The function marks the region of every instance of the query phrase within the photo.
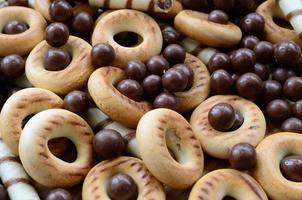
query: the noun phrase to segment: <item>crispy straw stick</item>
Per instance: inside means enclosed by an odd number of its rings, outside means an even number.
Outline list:
[[[208,47],[201,45],[196,41],[189,38],[186,38],[181,41],[181,44],[183,47],[187,52],[192,54],[198,57],[203,63],[207,65],[210,59],[215,53],[219,52],[219,51],[213,48]]]
[[[122,136],[127,142],[126,147],[126,151],[130,154],[136,157],[140,157],[135,136],[136,132],[136,130],[128,128],[121,124],[112,120],[104,113],[99,109],[95,107],[96,108],[90,108],[87,112],[84,118],[94,131],[95,132],[104,129],[112,129],[120,133]]]
[[[168,12],[172,9],[174,2],[174,0],[89,0],[90,5],[92,6],[99,7],[103,7],[113,9],[126,9],[124,8],[130,9],[134,9],[143,11],[154,12],[158,12],[160,13],[164,12]]]
[[[299,38],[302,39],[302,1],[300,0],[278,0],[279,6],[281,10],[286,18],[291,24],[298,35],[299,33]]]
[[[18,158],[12,154],[10,150],[2,140],[1,138],[0,140],[0,176],[3,183],[8,192],[9,196],[11,200],[40,200],[39,196],[34,188],[30,183],[31,181],[21,164],[19,162]]]

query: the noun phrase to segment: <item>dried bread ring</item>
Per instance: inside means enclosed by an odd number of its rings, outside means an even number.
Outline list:
[[[271,135],[267,137],[258,145],[256,149],[257,153],[257,164],[255,169],[253,175],[257,181],[261,184],[263,188],[271,199],[278,200],[283,200],[287,199],[294,200],[300,200],[302,195],[302,182],[294,182],[286,179],[282,174],[280,168],[280,163],[282,159],[286,156],[291,155],[302,155],[302,138],[301,134],[294,133],[288,132],[282,132]]]
[[[51,48],[45,40],[38,44],[31,52],[28,57],[26,61],[26,65],[25,69],[26,75],[31,84],[37,87],[44,88],[49,90],[55,93],[62,95],[66,94],[71,91],[82,88],[86,84],[88,79],[90,75],[94,69],[91,63],[91,59],[90,54],[92,48],[89,43],[80,38],[74,36],[70,36],[68,41],[62,48],[66,49],[71,55],[72,59],[69,65],[65,69],[58,71],[49,71],[44,68],[43,62],[47,51]]]
[[[141,119],[137,127],[136,135],[138,147],[141,157],[147,167],[156,178],[163,183],[173,188],[182,189],[188,188],[196,182],[202,175],[204,163],[203,160],[203,152],[200,144],[189,124],[181,115],[174,111],[162,108],[161,109],[157,109],[147,112]],[[174,159],[169,152],[169,148],[173,153],[176,159]]]
[[[239,143],[244,142],[248,143],[255,146],[262,140],[265,134],[266,128],[266,122],[263,114],[261,110],[255,104],[250,101],[245,99],[238,96],[226,95],[217,95],[209,98],[200,104],[193,112],[191,116],[190,122],[193,130],[201,143],[204,150],[210,155],[219,158],[223,159],[227,159],[229,155],[229,152],[233,146]],[[234,131],[222,132],[215,130],[210,124],[208,120],[208,113],[210,109],[218,103],[226,103],[231,105],[236,110],[241,113],[244,118],[244,121],[240,128]]]
[[[146,62],[150,58],[155,55],[158,55],[161,51],[163,40],[161,31],[157,23],[149,16],[139,11],[133,10],[123,9],[115,11],[109,13],[100,18],[95,27],[92,37],[92,44],[95,45],[99,43],[108,43],[115,49],[116,57],[112,64],[110,65],[125,68],[128,61],[136,59]],[[142,41],[135,46],[129,47],[125,47],[115,42],[114,37],[116,34],[127,31],[136,33],[142,37]]]
[[[137,102],[130,99],[122,94],[114,87],[118,82],[122,80],[126,77],[125,72],[121,69],[114,67],[103,67],[93,72],[88,81],[88,89],[91,96],[94,101],[99,108],[113,120],[121,123],[131,128],[135,128],[140,118],[153,107],[149,102]]]
[[[195,200],[199,199],[208,200],[220,200],[227,196],[232,197],[237,200],[266,200],[268,199],[265,193],[259,184],[252,177],[245,173],[236,170],[230,169],[220,169],[211,172],[202,177],[194,186],[191,192],[188,200]]]
[[[4,141],[15,155],[19,155],[18,150],[19,141],[22,131],[21,122],[28,116],[40,112],[40,111],[52,108],[59,108],[63,107],[63,100],[58,96],[52,92],[44,89],[36,88],[28,88],[19,91],[10,96],[5,103],[2,108],[0,118],[0,124],[3,141]]]
[[[152,175],[145,166],[143,162],[137,158],[129,157],[121,157],[111,160],[106,160],[102,162],[97,165],[92,169],[90,171],[86,177],[83,186],[83,191],[82,196],[83,200],[108,199],[110,199],[107,194],[106,190],[107,180],[116,173],[125,173],[132,177],[136,183],[138,188],[138,195],[137,200],[150,200],[154,199],[159,200],[165,200],[165,194],[161,185]]]
[[[0,30],[3,30],[3,27],[9,22],[13,20],[20,21],[26,23],[30,28],[22,33],[18,34],[5,34],[0,31],[0,56],[5,56],[11,54],[27,55],[37,44],[43,40],[44,36],[44,32],[47,24],[43,17],[41,16],[39,12],[29,8],[16,6],[8,6],[10,7],[0,8]]]
[[[227,24],[220,24],[208,21],[208,14],[203,13],[195,11],[187,10],[183,10],[175,17],[174,22],[175,27],[178,31],[184,35],[197,41],[202,44],[208,45],[214,47],[230,47],[234,46],[239,43],[242,37],[242,32],[238,26],[230,22]]]
[[[93,133],[89,125],[79,116],[69,111],[61,109],[50,109],[41,112],[32,117],[25,126],[20,137],[19,150],[20,159],[27,173],[37,182],[48,187],[71,187],[81,182],[89,171],[93,164],[93,152],[92,145]],[[69,139],[74,143],[77,150],[77,157],[75,161],[70,163],[64,161],[54,156],[50,151],[47,144],[50,139],[64,137]]]

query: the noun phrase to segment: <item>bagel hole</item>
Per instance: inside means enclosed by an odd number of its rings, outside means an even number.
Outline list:
[[[293,30],[293,28],[289,22],[281,18],[275,17],[273,19],[274,23],[283,28],[289,29]]]
[[[32,114],[31,114],[27,116],[22,120],[21,125],[21,129],[23,129],[26,124],[35,114],[36,113]]]
[[[25,22],[23,21],[16,20],[12,20],[10,21],[9,21],[5,24],[4,25],[2,28],[1,33],[11,35],[20,34],[28,30],[30,26]]]
[[[137,46],[142,43],[143,39],[139,34],[133,32],[129,32],[125,31],[127,32],[122,32],[115,34],[113,38],[115,42],[122,46],[127,47],[133,47]]]
[[[177,134],[177,130],[175,128],[171,128],[167,130],[166,131],[166,142],[168,150],[172,158],[176,161],[180,163],[182,163],[183,162],[185,158],[181,154],[183,150],[182,148],[181,139]]]
[[[59,137],[61,138],[57,138],[49,140],[48,145],[49,149],[53,155],[62,160],[68,163],[71,163],[75,161],[77,157],[77,151],[76,147],[73,142],[69,139],[64,137]]]
[[[236,199],[230,196],[226,196],[221,200],[236,200]]]

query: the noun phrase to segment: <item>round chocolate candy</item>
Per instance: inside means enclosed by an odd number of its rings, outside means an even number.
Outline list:
[[[24,59],[20,56],[15,54],[11,54],[11,55],[6,56],[1,60],[1,64],[0,68],[3,75],[9,78],[15,78],[19,77],[24,74],[25,68],[25,63]]]
[[[23,22],[22,22],[15,20],[11,20],[13,21],[9,21],[3,28],[3,33],[6,34],[18,34],[24,32],[28,29],[27,25]]]
[[[251,50],[254,50],[255,47],[260,41],[257,37],[252,35],[253,36],[245,36],[241,41],[240,46],[243,48],[247,48]]]
[[[163,30],[165,31],[162,31],[163,39],[163,46],[167,46],[172,44],[176,44],[179,43],[180,39],[180,34],[175,31],[165,30],[167,31]]]
[[[233,11],[238,15],[243,15],[249,13],[250,13],[256,9],[257,5],[256,0],[235,0]]]
[[[28,0],[7,0],[9,6],[26,6],[24,7],[28,6]]]
[[[164,71],[165,71],[169,69],[169,64],[167,60],[164,57],[160,56],[154,56],[148,60],[147,65],[146,65],[148,70],[151,74],[155,74],[160,76],[163,75]]]
[[[227,24],[229,22],[229,18],[227,14],[224,11],[220,10],[213,10],[213,11],[209,13],[208,17],[208,21],[210,21],[216,23],[223,24]]]
[[[5,188],[1,183],[0,186],[0,199],[3,200],[9,200],[8,194]]]
[[[113,200],[131,200],[136,199],[138,189],[136,184],[132,177],[129,176],[129,175],[122,173],[118,173],[109,178],[106,189],[108,196]]]
[[[204,9],[207,5],[207,3],[208,5],[207,0],[181,0],[181,2],[184,7],[184,8],[192,10],[200,10]]]
[[[256,13],[250,13],[244,17],[241,24],[241,27],[244,33],[251,35],[260,35],[263,33],[265,25],[265,21],[264,19],[260,14]]]
[[[44,67],[46,70],[53,71],[57,71],[65,69],[70,63],[71,57],[70,59],[70,55],[65,49],[61,48],[50,48],[47,52],[45,57],[44,60]]]
[[[178,65],[174,65],[173,68],[174,69],[178,70],[183,74],[187,76],[188,80],[187,87],[184,89],[186,90],[190,89],[192,87],[194,79],[194,73],[192,69],[185,64],[176,64]]]
[[[236,84],[236,89],[239,95],[245,98],[255,99],[256,98],[262,93],[263,85],[263,83],[259,76],[253,73],[246,73],[242,75],[241,75],[237,81]]]
[[[282,42],[275,45],[274,52],[274,56],[277,63],[285,67],[290,67],[294,65],[298,62],[298,61],[301,56],[301,50],[299,46],[296,43],[288,41],[289,42]]]
[[[232,168],[239,170],[248,170],[252,169],[255,165],[257,156],[255,148],[250,144],[248,143],[240,143],[233,146],[233,147],[230,152],[229,158],[229,162],[230,162]]]
[[[291,117],[292,113],[291,114],[291,109],[288,103],[284,100],[278,99],[276,99],[272,101],[266,106],[265,111],[268,118],[270,120],[274,123],[280,123]]]
[[[54,0],[50,5],[49,9],[49,13],[53,21],[60,22],[66,22],[73,18],[73,11],[72,6],[67,2],[69,1],[61,0]]]
[[[231,61],[230,57],[226,54],[222,53],[215,53],[211,58],[209,61],[208,66],[208,70],[209,68],[210,73],[212,73],[217,70],[219,69],[223,69],[228,71],[231,70]]]
[[[285,178],[291,181],[298,182],[302,182],[302,156],[300,155],[294,155],[290,156],[287,156],[282,159],[280,163],[280,168],[282,173]]]
[[[88,97],[86,93],[81,91],[76,90],[67,94],[64,99],[64,108],[79,115],[84,113],[88,108],[89,101]]]
[[[295,75],[294,71],[287,69],[279,67],[280,68],[276,68],[272,73],[272,79],[277,81],[281,84],[282,84],[289,78],[295,76]]]
[[[239,128],[240,128],[244,121],[244,117],[243,116],[240,112],[236,110],[235,113],[235,121],[233,125],[230,129],[230,131],[233,131],[238,129]]]
[[[265,64],[272,63],[274,60],[274,45],[272,43],[265,41],[261,41],[255,46],[254,51],[258,62]]]
[[[114,61],[115,57],[116,56],[115,51],[111,45],[106,43],[98,43],[100,44],[96,44],[92,49],[91,54],[91,59],[93,66],[97,68],[102,67],[108,65],[113,61]]]
[[[123,138],[120,133],[114,130],[110,129],[105,129],[100,131],[94,136],[93,141],[93,148],[99,158],[106,159],[116,157],[118,156],[124,151],[125,145]]]
[[[221,70],[216,70],[216,71],[212,73],[210,80],[210,86],[212,91],[216,94],[230,94],[233,86],[233,80],[231,76],[227,71],[220,69]]]
[[[283,92],[286,97],[291,100],[294,101],[302,99],[302,78],[300,77],[292,77],[288,79],[287,79],[283,86]]]
[[[263,82],[262,98],[264,103],[270,102],[271,101],[275,99],[278,99],[282,94],[282,87],[280,83],[274,80],[268,80]]]
[[[162,92],[154,99],[153,106],[155,108],[167,108],[172,110],[176,110],[178,106],[177,100],[176,96],[168,92]]]
[[[155,97],[157,95],[163,91],[161,90],[163,90],[161,77],[157,75],[152,75],[154,74],[147,76],[143,81],[142,85],[144,90],[144,92],[147,96],[151,97]]]
[[[211,108],[208,114],[208,119],[211,126],[215,129],[219,131],[227,131],[232,128],[236,120],[235,111],[231,105],[229,104],[224,103],[220,103],[218,104],[217,104]]]
[[[188,76],[181,71],[173,68],[171,68],[167,70],[162,77],[162,86],[170,92],[180,92],[185,90],[187,86],[188,82]]]
[[[93,18],[89,13],[85,12],[79,12],[74,16],[72,24],[72,28],[75,32],[80,33],[89,33],[93,30],[94,26],[94,22]]]
[[[143,97],[143,89],[141,85],[135,80],[129,79],[127,79],[120,81],[117,87],[117,88],[122,94],[135,101],[141,101]]]
[[[252,72],[259,76],[263,81],[268,79],[270,74],[270,71],[268,65],[257,63],[256,63],[253,68]]]
[[[292,107],[292,111],[294,116],[302,120],[302,100],[298,100],[300,101],[296,101],[294,105]]]
[[[281,128],[281,130],[285,132],[291,132],[302,133],[302,121],[300,119],[296,118],[290,118],[286,120],[282,123]]]
[[[56,23],[52,23],[46,28],[45,37],[46,40],[48,44],[54,47],[58,47],[62,46],[66,44],[69,38],[69,31],[68,27],[65,24],[57,22]]]
[[[217,9],[227,11],[225,12],[230,12],[234,6],[235,2],[235,0],[227,0],[229,1],[223,0],[212,0],[212,1],[214,5]]]
[[[144,63],[138,60],[133,60],[128,62],[126,68],[125,67],[125,72],[128,78],[131,79],[138,80],[138,81],[142,80],[146,77],[147,73],[147,69]]]
[[[239,50],[235,51],[231,57],[232,66],[235,71],[239,73],[243,73],[251,71],[254,66],[256,63],[256,58],[255,54],[252,50],[245,48],[241,48],[243,49],[237,49]]]
[[[72,196],[71,195],[68,191],[64,189],[59,188],[57,189],[51,190],[48,194],[46,198],[46,200],[72,200]]]
[[[186,53],[184,49],[184,48],[177,44],[171,44],[164,49],[163,54],[163,55],[167,60],[170,64],[174,64],[183,63],[185,61]]]

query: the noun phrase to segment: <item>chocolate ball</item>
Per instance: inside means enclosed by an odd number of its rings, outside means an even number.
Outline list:
[[[162,86],[170,92],[181,92],[185,90],[187,86],[188,82],[188,77],[182,71],[174,69],[175,68],[171,68],[167,70],[162,77]]]
[[[145,94],[150,97],[155,97],[157,95],[163,91],[161,90],[163,90],[161,77],[157,75],[149,75],[144,79],[142,84],[144,91]]]
[[[230,94],[233,86],[233,80],[230,74],[226,71],[221,69],[222,70],[216,70],[216,71],[212,73],[210,80],[210,86],[212,91],[216,94],[218,94],[222,95],[223,94]]]
[[[173,68],[174,69],[178,70],[183,74],[187,76],[188,80],[187,86],[186,86],[185,90],[187,90],[191,88],[193,84],[194,78],[194,73],[192,69],[185,64],[176,64],[178,65],[174,65]]]
[[[272,63],[274,59],[274,45],[272,43],[265,41],[261,41],[255,46],[254,51],[258,62],[265,64]]]
[[[23,6],[27,7],[28,5],[28,0],[7,0],[7,1],[10,7],[11,6]]]
[[[234,53],[231,57],[232,66],[235,71],[239,73],[243,73],[251,71],[256,63],[256,58],[255,54],[252,50],[245,48],[241,48],[243,49],[239,49],[236,51]]]
[[[163,46],[167,46],[172,44],[176,44],[179,43],[180,39],[180,34],[175,31],[170,31],[166,30],[168,31],[162,31],[163,39]]]
[[[230,131],[232,131],[236,130],[241,127],[244,122],[244,118],[242,114],[238,111],[236,109],[235,114],[235,121],[233,125],[230,129]]]
[[[240,76],[240,74],[234,73],[235,74],[231,74],[231,77],[233,81],[233,83],[236,83]]]
[[[9,78],[15,78],[19,77],[24,74],[25,68],[25,63],[24,59],[20,56],[15,54],[11,54],[11,55],[6,56],[1,60],[1,64],[0,68],[3,75]]]
[[[65,49],[61,48],[50,48],[47,52],[44,59],[44,67],[46,70],[53,71],[57,71],[65,69],[70,63],[71,60],[70,55]]]
[[[208,114],[208,119],[211,126],[215,129],[219,131],[228,131],[234,124],[236,120],[235,111],[231,105],[226,103],[221,103],[214,105],[210,110]]]
[[[296,101],[294,105],[292,107],[292,111],[294,116],[302,120],[302,100],[298,100],[300,101]]]
[[[289,132],[302,133],[302,121],[300,119],[292,117],[293,118],[290,118],[284,121],[281,126],[281,130],[285,132]]]
[[[222,53],[215,53],[210,59],[208,64],[208,68],[211,74],[212,73],[219,69],[223,69],[228,71],[231,70],[231,61],[230,57],[226,54]]]
[[[232,168],[239,170],[249,170],[253,168],[256,164],[256,160],[257,156],[255,148],[250,144],[248,143],[241,143],[234,145],[230,152],[229,158],[229,162],[230,162]]]
[[[72,28],[75,32],[80,33],[88,33],[92,31],[94,27],[94,22],[93,18],[89,13],[85,12],[78,12],[74,17],[72,24]]]
[[[62,46],[66,44],[69,38],[69,31],[68,27],[65,24],[57,22],[56,23],[52,23],[46,28],[45,37],[46,40],[48,44],[54,47],[58,47]]]
[[[253,68],[252,72],[258,75],[263,81],[268,79],[270,75],[270,71],[269,66],[264,64],[258,63],[256,63]]]
[[[8,194],[5,188],[1,183],[0,186],[0,199],[3,200],[9,200]]]
[[[282,94],[282,87],[280,83],[274,80],[268,80],[263,82],[262,98],[265,103],[269,102],[275,99],[278,99]]]
[[[209,13],[208,17],[208,21],[220,24],[228,24],[229,20],[229,18],[227,14],[221,10],[213,10],[213,11]]]
[[[301,50],[299,46],[296,43],[288,41],[289,42],[282,42],[275,45],[274,54],[275,59],[277,63],[285,67],[289,67],[295,65],[298,61],[301,56]]]
[[[249,13],[250,13],[256,9],[257,5],[255,0],[235,0],[233,11],[238,15],[243,15]]]
[[[167,60],[164,57],[160,56],[153,56],[153,57],[149,59],[146,66],[147,66],[148,71],[152,74],[159,75],[159,76],[163,75],[164,71],[168,70],[169,68],[169,64]]]
[[[118,173],[109,178],[106,189],[108,196],[113,200],[131,200],[136,199],[138,189],[136,184],[132,177],[126,174],[122,173]]]
[[[204,9],[207,5],[207,0],[181,0],[181,2],[184,7],[184,8],[192,10],[200,10]]]
[[[288,79],[287,79],[283,86],[283,92],[286,97],[291,100],[294,101],[302,99],[302,78],[300,77],[292,77]]]
[[[223,0],[212,0],[212,1],[214,5],[217,9],[227,11],[225,12],[230,12],[234,6],[235,0],[227,0],[229,1]]]
[[[245,36],[241,41],[240,46],[243,48],[247,48],[251,50],[254,50],[255,46],[261,41],[255,36],[251,35],[252,36]]]
[[[167,108],[172,110],[176,110],[178,106],[178,104],[176,96],[168,92],[162,92],[154,99],[153,106],[155,108]]]
[[[108,65],[112,62],[113,62],[116,56],[115,51],[111,45],[106,43],[98,43],[100,44],[96,44],[92,49],[91,54],[91,59],[93,66],[97,68],[102,67]]]
[[[274,123],[280,123],[291,117],[292,113],[291,114],[291,109],[288,103],[284,100],[278,99],[276,99],[272,101],[266,106],[265,111],[268,118],[270,120]]]
[[[251,13],[247,15],[243,18],[241,25],[242,30],[247,34],[252,35],[260,35],[263,33],[265,25],[265,21],[263,17],[260,14],[256,13]]]
[[[72,7],[67,1],[63,0],[54,0],[50,5],[49,9],[49,13],[53,21],[58,22],[66,22],[73,18],[73,11]]]
[[[147,73],[147,69],[144,63],[138,60],[133,60],[128,62],[126,68],[125,67],[125,72],[128,78],[131,79],[138,80],[138,81],[142,80],[146,77]]]
[[[164,49],[163,53],[164,59],[165,57],[170,64],[175,64],[182,63],[184,62],[186,57],[186,53],[184,49],[180,45],[176,44],[171,44]]]
[[[58,188],[59,189],[54,189],[49,192],[46,198],[46,200],[72,200],[72,196],[71,195],[68,191],[64,189]]]
[[[143,96],[143,89],[141,85],[135,80],[129,79],[125,79],[118,83],[117,90],[122,93],[122,94],[126,96],[134,101],[138,101],[138,102],[142,100]]]
[[[76,90],[74,90],[66,95],[64,99],[64,108],[79,115],[84,113],[88,108],[89,100],[87,94],[84,92]]]
[[[289,78],[295,76],[295,75],[294,71],[287,69],[286,69],[279,67],[280,68],[276,68],[272,73],[272,79],[277,81],[281,84],[282,84]]]
[[[106,159],[116,157],[120,155],[123,151],[125,147],[124,139],[123,138],[120,133],[114,130],[110,129],[103,129],[96,134],[93,139],[93,148],[96,153],[99,157],[99,158]]]
[[[15,20],[11,20],[13,21],[9,21],[3,28],[3,33],[6,34],[17,34],[25,32],[28,28],[26,24],[23,22],[22,22]]]
[[[293,155],[291,156],[287,156],[282,159],[280,163],[280,169],[284,177],[289,180],[295,182],[302,182],[302,156],[300,155]]]
[[[236,83],[236,89],[239,95],[245,98],[255,99],[256,98],[262,93],[263,85],[263,83],[259,76],[253,73],[247,73],[240,76]]]

